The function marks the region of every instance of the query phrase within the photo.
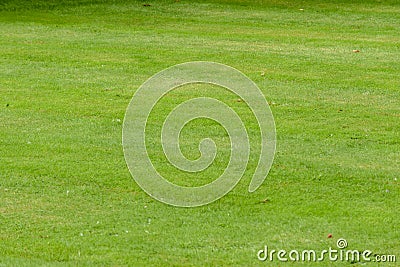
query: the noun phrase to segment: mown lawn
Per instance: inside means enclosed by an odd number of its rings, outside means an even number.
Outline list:
[[[321,1],[252,1],[240,0],[190,1],[186,0],[142,1],[20,1],[2,0],[0,7],[0,266],[283,266],[279,260],[260,262],[256,253],[266,245],[271,249],[298,250],[336,248],[337,238],[346,238],[349,249],[370,250],[374,253],[396,255],[397,265],[400,260],[400,241],[400,3],[396,1]],[[247,171],[238,186],[223,198],[209,205],[196,208],[179,208],[166,205],[151,198],[134,182],[125,163],[121,135],[125,110],[138,87],[152,75],[175,64],[197,60],[218,62],[237,68],[254,81],[266,97],[274,115],[278,140],[274,164],[265,182],[256,192],[249,194],[247,188],[257,161],[256,148],[252,153]],[[189,158],[198,157],[197,140],[207,135],[215,136],[223,151],[207,172],[198,176],[182,175],[166,164],[156,136],[165,112],[184,100],[201,93],[224,101],[244,117],[254,146],[258,142],[256,124],[245,105],[229,92],[213,88],[183,88],[166,96],[152,115],[149,125],[150,155],[157,168],[172,181],[184,185],[199,185],[213,180],[212,174],[220,174],[227,161],[226,132],[207,120],[194,122],[184,129],[182,148]],[[376,262],[325,262],[321,263],[299,262],[287,265],[376,266]],[[382,263],[381,266],[396,266],[396,263]]]

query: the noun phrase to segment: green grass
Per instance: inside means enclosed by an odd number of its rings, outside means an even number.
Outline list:
[[[213,1],[147,1],[151,6],[145,7],[143,1],[6,1],[0,4],[0,266],[283,266],[280,262],[258,262],[256,253],[266,245],[271,249],[321,250],[333,247],[340,236],[346,239],[350,249],[369,250],[379,254],[395,254],[400,262],[400,196],[400,4],[396,1],[282,1],[278,0],[264,1],[225,0]],[[195,60],[215,61],[235,67],[256,82],[270,104],[275,118],[278,140],[276,156],[270,173],[261,188],[251,194],[246,191],[258,157],[254,150],[244,177],[235,189],[223,198],[209,205],[197,208],[176,208],[157,202],[142,191],[132,178],[125,164],[121,141],[122,123],[126,107],[137,88],[153,74],[175,64]],[[183,151],[189,158],[198,156],[197,141],[204,136],[214,135],[223,152],[208,172],[195,177],[185,174],[177,181],[178,173],[166,164],[156,137],[151,135],[150,155],[160,171],[176,183],[198,185],[212,180],[211,174],[218,175],[226,164],[226,133],[217,125],[205,120],[188,125],[182,136]],[[254,145],[257,140],[257,127],[244,103],[237,102],[237,97],[222,90],[204,89],[205,94],[224,101],[244,117]],[[161,119],[172,106],[202,91],[191,88],[169,94],[154,112],[149,131],[156,134]],[[319,265],[345,266],[361,266],[361,263],[326,262]],[[381,266],[397,266],[394,262]]]

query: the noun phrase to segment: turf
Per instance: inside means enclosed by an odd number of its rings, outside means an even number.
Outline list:
[[[0,5],[0,266],[281,266],[282,262],[259,262],[256,253],[266,245],[272,249],[321,250],[336,246],[336,239],[346,238],[350,249],[370,250],[375,253],[396,255],[400,262],[400,196],[400,4],[396,1],[283,1],[279,0],[263,1],[226,0],[212,1],[34,1],[4,1]],[[255,192],[249,195],[247,188],[257,161],[257,126],[247,107],[234,95],[219,88],[183,88],[165,97],[149,122],[149,154],[159,171],[176,183],[184,185],[200,185],[211,181],[226,165],[227,147],[226,132],[214,123],[204,120],[193,122],[182,133],[182,149],[189,158],[198,157],[197,142],[205,136],[214,136],[222,151],[208,171],[198,175],[180,174],[166,163],[156,139],[161,120],[175,104],[202,93],[224,101],[245,118],[247,129],[252,137],[252,153],[247,171],[238,186],[223,198],[209,205],[196,208],[175,208],[156,201],[143,192],[132,178],[125,164],[121,141],[122,123],[126,107],[137,88],[153,74],[175,64],[197,60],[215,61],[235,67],[256,82],[270,104],[275,119],[278,140],[275,161],[265,183]],[[333,266],[358,266],[366,263],[324,262]],[[317,265],[309,262],[299,262],[292,265]],[[381,266],[396,266],[396,263],[386,263]]]

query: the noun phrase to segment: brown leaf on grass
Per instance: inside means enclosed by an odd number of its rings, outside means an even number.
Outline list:
[[[359,53],[361,51],[357,49],[355,49],[354,48],[353,53]]]
[[[266,198],[266,199],[259,201],[259,203],[266,203],[270,202],[270,199]]]

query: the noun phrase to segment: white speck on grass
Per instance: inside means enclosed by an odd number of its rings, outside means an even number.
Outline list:
[[[147,230],[145,230],[145,233],[149,234],[149,231]]]
[[[83,233],[80,233],[81,238],[83,235]]]
[[[391,192],[387,189],[384,191],[387,193]]]
[[[66,192],[67,197],[68,196],[70,191],[68,189]]]
[[[96,224],[100,224],[100,221],[97,221]]]

